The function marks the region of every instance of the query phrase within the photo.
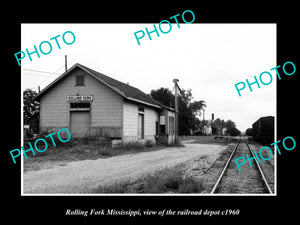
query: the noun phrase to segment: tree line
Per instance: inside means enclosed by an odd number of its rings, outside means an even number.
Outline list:
[[[210,125],[212,129],[212,134],[216,135],[220,133],[225,127],[226,131],[225,135],[226,134],[234,136],[240,134],[240,131],[236,128],[236,124],[231,120],[224,121],[218,118],[212,122],[208,120],[200,120],[203,110],[208,106],[204,100],[200,100],[196,101],[193,97],[190,88],[189,90],[181,89],[181,93],[178,100],[179,118],[179,135],[201,134],[205,133],[203,131],[204,126]],[[151,91],[150,96],[164,105],[175,109],[175,97],[170,89],[161,87],[161,88]]]

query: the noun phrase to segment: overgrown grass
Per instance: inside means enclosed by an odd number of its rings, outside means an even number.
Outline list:
[[[23,157],[24,163],[24,171],[36,170],[41,169],[45,166],[49,168],[49,165],[56,165],[55,163],[59,161],[67,162],[85,160],[95,160],[99,158],[104,158],[127,154],[131,154],[150,151],[155,151],[168,147],[158,143],[156,143],[152,140],[148,139],[143,142],[141,141],[133,141],[122,143],[112,146],[112,140],[106,137],[92,136],[87,136],[83,138],[73,138],[69,141],[64,143],[60,141],[56,135],[46,138],[47,135],[52,133],[49,131],[45,131],[35,138],[25,139],[23,146],[25,150],[31,149],[29,145],[30,142],[35,153],[35,155],[30,151],[26,152],[27,158]],[[38,152],[35,148],[34,144],[38,137],[46,140],[48,147],[44,152]],[[45,143],[41,140],[37,142],[36,147],[41,150],[45,149]],[[62,137],[63,141],[67,138]]]
[[[158,171],[153,174],[148,174],[138,180],[134,182],[127,180],[110,185],[106,186],[100,186],[92,191],[98,193],[198,193],[204,190],[203,180],[199,180],[192,177],[185,177],[184,174],[183,165],[172,168],[168,168]]]
[[[53,139],[43,137],[44,140],[46,140],[48,147],[44,152],[38,152],[35,148],[34,144],[36,139],[32,139],[24,142],[24,149],[26,150],[30,148],[29,142],[32,146],[32,147],[36,153],[35,157],[54,156],[64,157],[64,155],[72,154],[76,154],[81,159],[81,155],[87,159],[94,159],[100,157],[106,157],[118,155],[126,153],[138,152],[144,150],[157,150],[163,148],[164,146],[155,143],[151,140],[145,140],[145,142],[133,141],[127,142],[123,144],[121,143],[113,147],[110,139],[106,138],[98,137],[86,137],[78,139],[74,138],[69,141],[64,143],[60,141],[57,136],[52,136]],[[36,147],[41,150],[45,149],[45,143],[42,141],[37,141]],[[27,155],[29,157],[33,156],[32,152],[28,150]]]
[[[153,151],[165,148],[165,146],[157,144],[150,140],[146,140],[144,143],[136,141],[120,144],[115,147],[113,147],[110,139],[101,137],[86,137],[78,139],[73,138],[69,141],[64,143],[59,140],[57,136],[53,135],[53,143],[50,137],[46,138],[47,134],[43,134],[45,135],[37,138],[42,138],[47,141],[48,148],[43,152],[38,152],[35,148],[34,144],[36,139],[31,139],[24,142],[23,146],[26,151],[30,148],[29,144],[30,142],[34,150],[35,154],[34,156],[31,150],[26,153],[27,157],[26,160],[24,156],[24,167],[25,171],[32,170],[36,170],[42,168],[43,162],[56,161],[67,161],[65,162],[84,160],[94,160],[100,158],[104,158],[116,156],[126,154],[142,152],[149,151]],[[45,149],[45,143],[42,141],[38,141],[36,147],[41,150]],[[53,144],[54,141],[55,147]]]
[[[129,141],[129,142],[117,144],[114,148],[114,150],[122,150],[120,149],[127,150],[140,150],[144,149],[145,146],[144,143],[137,141]]]

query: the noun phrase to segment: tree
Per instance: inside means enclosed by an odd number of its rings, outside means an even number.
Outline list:
[[[236,124],[232,121],[231,120],[227,120],[225,123],[225,128],[227,129],[227,133],[232,136],[236,136],[240,134],[241,132],[236,128]]]
[[[201,100],[199,101],[195,101],[191,103],[190,102],[190,107],[192,111],[194,114],[194,116],[198,116],[201,117],[202,113],[201,114],[202,109],[206,107],[206,105],[205,101]]]
[[[167,88],[160,87],[162,88],[155,90],[151,90],[151,92],[150,94],[152,97],[153,98],[162,104],[169,107],[174,108],[175,108],[175,98],[171,91]]]
[[[232,121],[230,119],[226,121],[225,124],[225,128],[227,128],[227,130],[231,129],[236,127],[236,124]]]
[[[178,103],[179,113],[179,135],[189,135],[191,130],[193,131],[197,130],[200,125],[200,120],[196,117],[201,115],[201,111],[206,105],[205,101],[201,100],[202,101],[192,101],[193,97],[192,96],[191,90],[184,90],[183,88],[178,100],[179,104]],[[153,98],[161,103],[166,106],[173,108],[175,107],[175,97],[172,93],[168,88],[161,88],[156,90],[152,90],[150,94]]]
[[[229,135],[234,136],[239,135],[241,133],[236,127],[236,123],[231,120],[227,120],[226,123],[223,119],[217,118],[213,123],[213,127],[212,127],[214,132],[212,133],[215,134],[220,135],[223,128],[226,128],[226,132]]]
[[[222,118],[222,120],[219,118],[218,118],[214,120],[214,127],[218,128],[219,129],[223,129],[225,126],[225,122]]]
[[[219,134],[217,135],[221,134],[221,133],[223,129],[224,127],[225,129],[225,122],[222,118],[222,121],[220,118],[216,118],[218,119],[215,119],[212,126],[213,132],[213,134]]]
[[[232,136],[236,136],[240,134],[242,132],[240,131],[236,128],[234,127],[235,128],[231,128],[227,130],[228,134]]]
[[[33,100],[33,99],[37,94],[36,92],[30,89],[26,89],[23,93],[23,111],[24,125],[29,125],[29,128],[30,132],[38,132],[39,116],[39,104],[38,102]]]

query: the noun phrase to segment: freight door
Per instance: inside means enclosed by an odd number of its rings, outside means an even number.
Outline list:
[[[88,134],[89,130],[89,125],[90,119],[89,112],[85,111],[71,111],[70,114],[70,121],[71,133],[72,137],[83,137]]]

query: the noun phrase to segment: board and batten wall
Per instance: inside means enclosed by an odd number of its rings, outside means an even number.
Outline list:
[[[40,130],[48,130],[51,132],[56,132],[62,128],[66,128],[70,129],[70,103],[66,101],[67,95],[93,95],[93,100],[91,104],[90,114],[89,135],[108,136],[118,138],[122,138],[122,122],[123,98],[96,79],[85,72],[84,70],[77,68],[70,72],[66,77],[61,80],[44,95],[40,98]],[[76,75],[83,75],[84,73],[85,85],[83,86],[76,86]]]
[[[131,141],[135,141],[139,140],[138,133],[138,123],[139,105],[130,102],[124,101],[123,108],[123,141],[126,142]],[[158,113],[155,109],[145,106],[144,107],[144,139],[142,140],[150,140],[155,141],[156,127],[156,123],[158,120]]]

